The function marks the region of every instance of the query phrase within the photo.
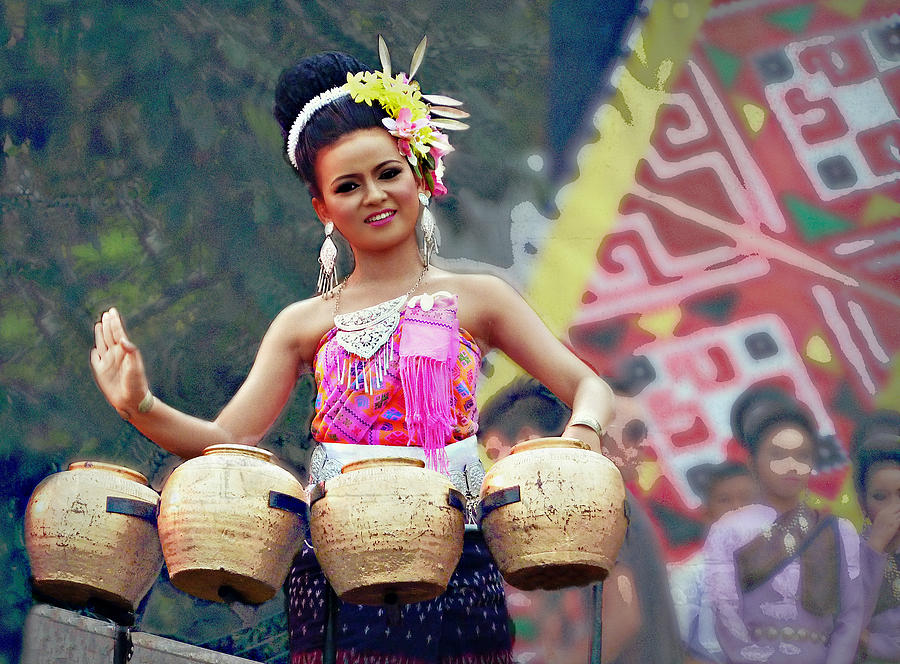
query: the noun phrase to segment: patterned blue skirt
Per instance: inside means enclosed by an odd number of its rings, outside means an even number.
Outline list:
[[[508,616],[501,577],[480,532],[466,532],[461,559],[444,594],[432,600],[395,607],[360,606],[333,600],[336,604],[331,630],[336,641],[336,664],[512,664]],[[289,637],[293,664],[322,664],[329,613],[329,595],[334,596],[311,548],[304,544],[293,565],[287,580]]]

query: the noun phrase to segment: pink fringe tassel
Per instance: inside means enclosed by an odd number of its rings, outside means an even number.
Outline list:
[[[400,371],[406,409],[406,421],[411,438],[424,449],[426,460],[426,467],[448,475],[449,467],[447,456],[444,447],[453,427],[452,410],[452,385],[449,362],[421,356],[403,356],[400,361]]]

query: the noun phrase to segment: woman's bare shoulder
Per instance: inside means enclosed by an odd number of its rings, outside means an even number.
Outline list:
[[[325,333],[333,327],[333,300],[318,296],[295,302],[285,307],[276,317],[270,326],[267,336],[272,335],[287,344],[297,349],[305,360],[311,359],[320,340]]]
[[[474,336],[484,351],[491,347],[492,328],[501,312],[516,308],[520,299],[515,289],[502,279],[494,275],[481,273],[456,273],[441,270],[441,274],[429,283],[430,290],[445,290],[458,296],[459,324]]]
[[[456,294],[463,300],[471,298],[481,299],[487,296],[507,296],[516,292],[506,281],[497,276],[485,273],[458,273],[445,270],[441,270],[430,283],[435,290],[444,290]]]

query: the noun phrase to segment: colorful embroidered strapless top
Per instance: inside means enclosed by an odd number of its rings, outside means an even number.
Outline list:
[[[477,429],[476,383],[482,357],[473,336],[458,326],[456,315],[456,297],[452,296],[452,306],[441,306],[439,295],[428,298],[428,308],[418,306],[421,298],[415,298],[407,305],[404,297],[356,312],[336,317],[336,326],[324,335],[316,351],[314,372],[317,389],[314,418],[311,427],[313,437],[317,442],[430,447],[420,439],[425,435],[412,435],[406,399],[413,393],[417,402],[436,400],[450,402],[447,411],[449,419],[437,443],[441,446],[470,437]],[[416,347],[412,354],[438,356],[447,354],[448,386],[442,387],[432,371],[418,367],[416,373],[402,365],[411,345]],[[415,390],[408,384],[404,389],[404,380],[418,384]],[[431,337],[435,329],[440,329],[437,341]]]

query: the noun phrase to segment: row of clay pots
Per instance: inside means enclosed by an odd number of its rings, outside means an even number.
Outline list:
[[[258,603],[271,599],[282,584],[292,559],[303,542],[307,496],[296,478],[275,463],[271,453],[251,446],[218,445],[175,469],[158,497],[141,474],[121,467],[84,461],[46,479],[34,491],[26,513],[26,541],[37,591],[67,602],[82,603],[93,597],[133,609],[153,584],[165,559],[173,585],[204,600]],[[444,591],[462,552],[465,507],[461,495],[444,475],[425,469],[420,459],[369,459],[346,466],[341,475],[313,488],[309,511],[312,544],[325,574],[342,600],[360,604],[407,603],[433,598]],[[482,490],[482,528],[489,547],[506,581],[525,590],[587,584],[604,578],[614,562],[625,533],[624,485],[614,465],[576,440],[542,439],[519,444],[487,473]]]
[[[181,590],[206,600],[260,603],[273,597],[283,582],[290,564],[304,536],[305,492],[299,481],[276,463],[272,454],[260,448],[236,445],[215,445],[177,467],[167,480],[160,496],[140,473],[120,466],[95,462],[72,463],[68,470],[48,476],[35,488],[25,512],[25,539],[36,592],[63,602],[82,605],[93,599],[132,611],[153,585],[165,560],[172,583]]]
[[[342,474],[313,491],[311,509],[312,540],[320,565],[340,598],[351,603],[369,604],[417,602],[442,594],[462,552],[464,526],[462,497],[445,476],[423,468],[423,462],[410,459],[374,459],[346,465]],[[615,464],[580,441],[560,438],[545,438],[519,443],[487,473],[481,489],[481,526],[488,546],[506,582],[523,590],[550,589],[593,583],[604,579],[614,564],[626,532],[625,487]]]

